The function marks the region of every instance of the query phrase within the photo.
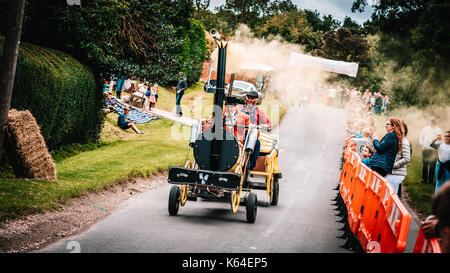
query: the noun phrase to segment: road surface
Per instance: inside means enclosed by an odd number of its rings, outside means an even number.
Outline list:
[[[258,195],[258,210],[255,224],[247,224],[245,206],[241,206],[236,214],[232,213],[229,203],[207,201],[187,202],[185,206],[181,207],[177,216],[169,216],[167,208],[170,184],[143,193],[131,198],[121,205],[121,209],[110,215],[84,233],[57,242],[40,251],[43,252],[69,252],[73,250],[83,252],[119,253],[126,252],[165,253],[287,253],[350,253],[351,251],[340,247],[345,241],[336,237],[343,232],[338,230],[344,225],[339,223],[331,199],[336,196],[335,188],[340,174],[339,168],[345,137],[346,113],[342,110],[320,105],[310,105],[306,107],[294,107],[289,109],[281,123],[272,133],[279,138],[280,153],[279,164],[283,172],[283,177],[280,182],[280,198],[277,206],[269,206],[267,194],[263,191],[256,191]],[[417,234],[417,224],[413,219],[407,252],[411,252],[411,244]]]

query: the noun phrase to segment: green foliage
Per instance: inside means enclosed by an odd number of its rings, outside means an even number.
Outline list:
[[[162,85],[172,84],[176,81],[177,73],[181,70],[192,71],[194,75],[187,75],[192,82],[197,82],[197,71],[202,68],[190,44],[193,40],[199,37],[197,33],[198,28],[191,30],[191,26],[195,28],[196,24],[190,22],[194,9],[193,1],[189,0],[176,1],[168,0],[155,1],[151,0],[102,0],[82,1],[82,6],[69,6],[63,1],[41,0],[28,0],[22,40],[67,52],[88,65],[93,71],[97,79],[108,78],[112,75],[126,77],[131,75],[157,82]],[[0,24],[0,31],[4,33],[4,27]],[[189,51],[188,55],[183,55],[185,49]],[[201,48],[200,41],[194,42]],[[191,33],[196,36],[190,38]],[[5,19],[0,18],[0,23]]]
[[[67,54],[54,50],[25,43],[21,43],[11,103],[11,107],[20,110],[30,110],[40,127],[48,148],[52,150],[69,143],[84,143],[97,141],[101,128],[102,116],[101,112],[103,99],[95,80],[93,73],[89,69]],[[0,56],[2,53],[4,39],[0,37]]]
[[[281,13],[273,16],[268,19],[263,26],[255,31],[258,36],[267,37],[279,35],[284,38],[287,42],[304,45],[306,50],[309,51],[322,47],[322,37],[321,32],[314,32],[313,28],[308,22],[304,12],[297,10],[295,10],[288,13]]]
[[[199,20],[189,19],[189,27],[184,33],[185,40],[182,46],[182,53],[181,53],[183,65],[181,69],[187,74],[187,80],[190,82],[196,82],[200,78],[202,71],[203,63],[206,58],[207,49],[206,42],[205,30]]]
[[[432,0],[427,1],[419,0],[384,0],[374,5],[375,12],[372,16],[372,23],[367,24],[368,31],[374,32],[378,31],[380,38],[378,49],[384,60],[395,60],[396,66],[392,69],[391,74],[405,74],[405,70],[409,74],[408,81],[395,81],[392,86],[392,90],[401,102],[410,105],[446,104],[450,102],[448,91],[450,84],[448,77],[450,69],[450,22],[447,17],[450,12],[450,1]],[[364,0],[354,0],[352,10],[363,11],[368,2]]]

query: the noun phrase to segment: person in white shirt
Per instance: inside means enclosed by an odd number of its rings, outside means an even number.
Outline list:
[[[446,182],[450,181],[450,131],[446,131],[444,135],[444,140],[442,143],[442,136],[438,135],[432,142],[430,146],[438,150],[438,160],[436,170],[436,185],[435,192],[438,192],[439,188]]]
[[[437,136],[442,134],[442,129],[436,126],[436,119],[432,118],[430,121],[430,125],[423,128],[419,137],[419,142],[422,147],[422,161],[423,165],[422,172],[422,183],[427,183],[434,184],[435,170],[437,158],[437,151],[430,146],[432,142]]]

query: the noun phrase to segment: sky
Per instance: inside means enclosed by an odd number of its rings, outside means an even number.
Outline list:
[[[370,19],[373,9],[370,4],[374,0],[369,0],[369,5],[365,7],[365,12],[362,13],[358,12],[353,13],[351,10],[353,0],[290,0],[295,4],[301,9],[317,10],[321,15],[321,16],[331,14],[336,20],[343,21],[346,16],[348,16],[361,25],[367,20]],[[216,7],[223,5],[225,2],[225,0],[210,0],[210,8],[212,11]]]

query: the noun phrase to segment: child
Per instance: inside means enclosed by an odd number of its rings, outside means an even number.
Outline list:
[[[158,92],[158,86],[159,85],[155,84],[151,87],[149,97],[149,105],[150,103],[149,110],[155,106],[157,100]]]
[[[363,159],[362,161],[366,166],[370,160],[370,158],[374,153],[375,151],[373,147],[368,145],[367,146],[363,146],[361,154]]]

